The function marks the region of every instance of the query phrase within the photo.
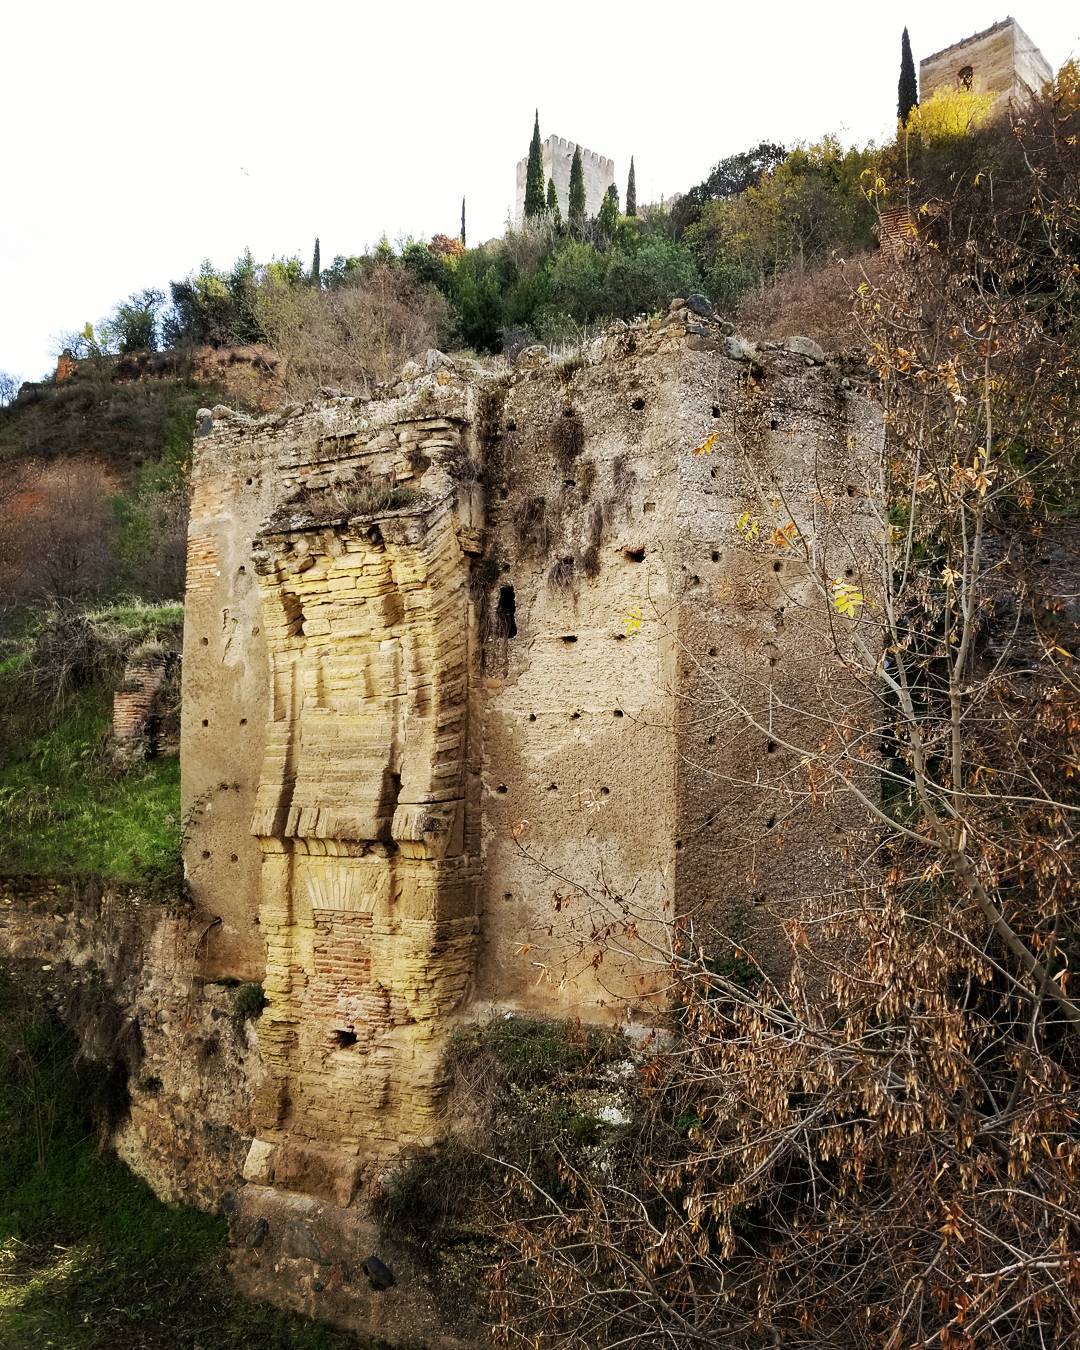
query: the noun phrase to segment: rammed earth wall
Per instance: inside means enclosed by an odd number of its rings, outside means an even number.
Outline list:
[[[863,470],[879,449],[882,423],[871,402],[810,348],[750,350],[710,320],[676,307],[662,322],[613,329],[581,358],[556,364],[531,351],[513,373],[468,377],[436,354],[380,400],[330,396],[277,417],[253,420],[220,410],[205,415],[196,444],[184,674],[183,790],[189,815],[188,870],[197,906],[217,923],[206,937],[207,973],[263,978],[269,1003],[258,1029],[267,1074],[255,1102],[263,1173],[281,1153],[295,1188],[304,1190],[304,1159],[347,1202],[363,1159],[384,1158],[440,1132],[444,1050],[456,1021],[493,1006],[598,1019],[623,1018],[664,979],[644,946],[625,940],[597,962],[597,934],[631,917],[640,944],[661,943],[676,911],[716,923],[752,923],[754,908],[809,885],[824,893],[846,843],[844,818],[796,826],[798,850],[777,855],[759,785],[786,777],[798,719],[782,705],[837,708],[849,694],[806,562],[747,544],[737,524],[748,511],[770,531],[776,510],[817,525],[821,551],[841,542],[853,558],[869,524]],[[763,731],[717,736],[730,717],[716,691],[738,685]]]

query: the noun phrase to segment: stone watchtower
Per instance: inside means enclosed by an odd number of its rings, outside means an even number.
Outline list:
[[[1053,75],[1051,68],[1041,52],[1011,16],[920,61],[920,99],[924,102],[940,90],[964,89],[995,96],[995,109],[1010,100],[1020,102],[1036,94]]]
[[[571,165],[577,144],[552,134],[542,144],[544,191],[550,178],[554,181],[563,220],[567,219]],[[615,183],[613,160],[580,146],[586,197],[586,216],[597,216],[607,188]],[[517,162],[516,172],[515,220],[519,222],[523,219],[528,156]]]

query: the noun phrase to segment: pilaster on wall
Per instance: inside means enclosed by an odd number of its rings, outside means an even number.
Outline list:
[[[253,556],[254,540],[269,517],[297,492],[368,473],[404,484],[423,482],[431,493],[445,492],[462,447],[457,428],[466,422],[470,394],[464,382],[439,370],[406,395],[372,402],[346,397],[324,399],[268,417],[252,418],[223,407],[200,412],[195,439],[187,558],[181,746],[185,870],[194,903],[207,931],[201,950],[204,976],[260,981],[265,967],[265,944],[258,925],[263,850],[250,830],[264,749],[270,693],[267,646]],[[475,493],[459,492],[459,509],[467,518]]]
[[[459,545],[452,502],[448,496],[431,504],[327,529],[314,526],[261,537],[258,564],[270,654],[271,696],[264,763],[251,826],[265,852],[261,923],[267,946],[266,1008],[259,1033],[270,1076],[260,1100],[260,1129],[268,1139],[287,1129],[294,1154],[299,1140],[367,1155],[393,1152],[404,1140],[429,1138],[435,1132],[441,1061],[452,1013],[470,989],[477,929],[474,860],[466,849],[469,623],[467,560]]]

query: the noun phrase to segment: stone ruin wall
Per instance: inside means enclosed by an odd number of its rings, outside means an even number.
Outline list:
[[[569,212],[569,191],[572,160],[577,143],[551,134],[542,144],[543,180],[545,196],[549,179],[554,180],[562,219],[567,220]],[[581,146],[582,167],[586,196],[586,217],[597,216],[608,187],[615,183],[613,160]],[[528,160],[527,156],[516,165],[515,208],[515,219],[519,222],[523,219]]]
[[[651,991],[651,964],[630,948],[595,965],[594,934],[629,905],[641,936],[661,937],[674,909],[753,924],[753,906],[778,904],[838,867],[845,823],[806,822],[793,850],[773,850],[759,782],[791,773],[790,755],[747,737],[718,749],[718,678],[750,680],[766,726],[779,700],[837,698],[836,663],[805,602],[813,588],[797,563],[743,550],[735,524],[772,473],[784,487],[786,509],[806,521],[823,492],[838,504],[834,526],[854,541],[866,523],[864,493],[847,481],[880,442],[881,423],[870,402],[815,357],[776,348],[749,358],[736,341],[682,309],[651,325],[617,326],[578,359],[470,379],[439,355],[380,401],[332,397],[256,421],[219,409],[203,418],[196,444],[185,637],[183,767],[189,883],[209,926],[202,956],[208,978],[262,979],[270,1003],[258,1024],[263,1065],[247,1179],[349,1204],[370,1161],[435,1138],[441,1126],[442,1058],[455,1023],[494,1008],[618,1020]],[[412,499],[371,516],[341,514],[333,488],[361,472],[414,489]],[[739,789],[735,755],[754,763],[758,783]]]
[[[88,1058],[123,1069],[129,1100],[129,1113],[112,1139],[120,1155],[164,1199],[218,1212],[243,1167],[253,1131],[252,1105],[262,1070],[253,1032],[234,1016],[234,985],[204,978],[201,966],[206,920],[184,908],[170,909],[131,886],[5,878],[0,879],[0,945],[7,969],[28,992],[43,995],[48,1005],[61,1011]]]
[[[444,1055],[455,1026],[502,1010],[646,1023],[658,966],[625,932],[632,919],[642,942],[667,940],[671,915],[691,916],[698,935],[753,933],[777,947],[784,917],[840,884],[863,822],[835,806],[811,815],[791,787],[799,768],[789,747],[815,728],[795,709],[844,710],[860,695],[845,684],[805,566],[792,554],[746,544],[737,525],[744,513],[819,525],[821,545],[858,568],[873,522],[865,479],[881,448],[881,418],[872,400],[804,340],[755,347],[679,305],[661,319],[611,329],[576,358],[555,363],[533,348],[512,371],[474,372],[433,353],[378,400],[332,396],[255,420],[220,409],[200,415],[194,453],[183,669],[182,768],[189,901],[175,908],[130,889],[6,884],[0,890],[0,940],[27,980],[48,986],[91,1055],[124,1064],[132,1105],[116,1139],[121,1155],[162,1194],[229,1215],[234,1276],[246,1291],[397,1343],[473,1344],[451,1332],[414,1253],[375,1224],[368,1201],[389,1160],[444,1133]],[[366,473],[399,488],[378,510],[352,513],[344,487]],[[738,686],[759,726],[734,735],[720,688]],[[375,1292],[358,1272],[376,1249],[399,1274],[394,1290]],[[240,981],[262,982],[268,1004],[255,1022],[237,1013]],[[620,939],[598,964],[594,934],[615,919]]]

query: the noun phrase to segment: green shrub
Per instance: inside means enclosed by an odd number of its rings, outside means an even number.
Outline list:
[[[233,1014],[236,1021],[241,1024],[249,1020],[256,1020],[261,1014],[268,1002],[262,985],[258,983],[244,983],[239,986],[235,992],[233,1004]]]
[[[684,296],[701,287],[701,277],[696,263],[690,252],[679,244],[667,240],[655,239],[645,241],[631,251],[617,250],[612,255],[605,272],[604,287],[610,314],[626,319],[666,308],[674,296]]]

